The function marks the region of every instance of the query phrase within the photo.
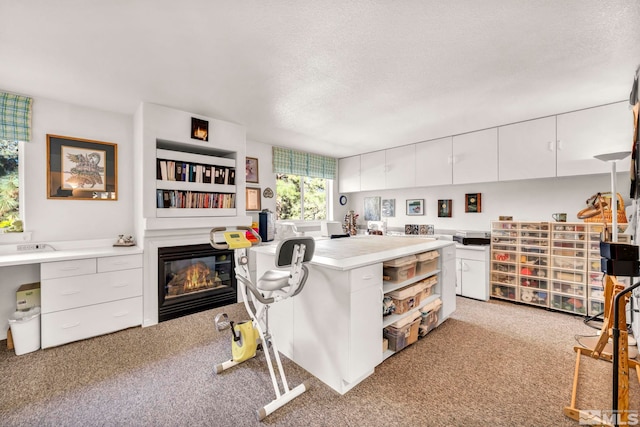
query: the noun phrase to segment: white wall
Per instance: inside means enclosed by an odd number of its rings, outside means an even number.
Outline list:
[[[246,147],[246,156],[259,159],[258,169],[259,177],[258,179],[259,183],[246,183],[246,187],[260,188],[261,196],[261,208],[270,210],[275,213],[276,209],[276,200],[275,196],[276,186],[276,180],[272,165],[272,146],[263,143],[247,140]],[[274,196],[271,198],[266,198],[261,195],[267,187],[273,191]],[[258,222],[258,212],[251,211],[247,211],[247,215],[252,217],[252,221]]]
[[[375,191],[347,194],[348,202],[342,209],[341,215],[345,214],[348,209],[352,209],[360,215],[358,224],[366,228],[363,211],[364,197],[374,197],[379,196],[383,199],[395,199],[396,209],[396,217],[386,218],[388,227],[404,228],[404,224],[433,224],[436,230],[472,230],[489,231],[491,220],[498,220],[498,216],[513,216],[513,220],[552,221],[551,213],[566,212],[568,221],[579,221],[576,216],[577,212],[587,206],[585,202],[593,193],[610,191],[611,187],[610,173],[597,175],[502,182],[467,185],[454,185],[382,191]],[[465,213],[465,193],[481,193],[482,213]],[[422,216],[406,216],[406,199],[419,199],[425,199],[426,214]],[[618,173],[617,190],[625,200],[626,205],[630,204],[628,195],[630,186],[628,172]],[[452,199],[452,218],[438,218],[437,213],[437,203],[438,199]]]
[[[118,234],[132,235],[134,230],[133,221],[132,152],[132,116],[112,113],[36,98],[33,103],[32,141],[25,144],[24,157],[26,172],[22,191],[25,197],[24,208],[25,230],[33,232],[32,240],[38,242],[116,238]],[[47,134],[52,134],[115,143],[118,151],[118,201],[101,201],[47,199]]]

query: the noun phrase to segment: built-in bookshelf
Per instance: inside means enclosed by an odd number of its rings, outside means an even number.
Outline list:
[[[194,152],[193,148],[177,145],[170,142],[158,140],[156,152],[156,217],[224,216],[232,216],[236,214],[236,159],[231,157],[232,153],[218,152],[220,153]]]

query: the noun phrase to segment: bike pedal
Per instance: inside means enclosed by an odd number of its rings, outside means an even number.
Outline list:
[[[222,331],[226,330],[230,328],[230,322],[227,314],[225,313],[220,313],[215,317],[214,322],[215,326],[218,331]]]

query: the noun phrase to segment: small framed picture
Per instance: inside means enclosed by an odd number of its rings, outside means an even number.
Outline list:
[[[452,200],[450,199],[440,199],[442,200],[438,200],[438,217],[451,217],[452,215]]]
[[[465,195],[465,212],[470,213],[481,213],[481,193],[470,193]]]
[[[258,183],[259,181],[258,158],[246,157],[246,183]]]
[[[380,203],[381,197],[364,197],[364,219],[367,221],[380,221]]]
[[[410,216],[425,215],[424,206],[424,199],[408,199],[406,202],[406,215]]]
[[[208,130],[209,123],[205,120],[194,118],[192,116],[191,123],[191,138],[196,139],[203,141],[208,141]]]
[[[246,187],[246,211],[261,211],[261,192],[260,188]]]
[[[381,213],[383,217],[395,217],[395,199],[382,199],[382,204]]]

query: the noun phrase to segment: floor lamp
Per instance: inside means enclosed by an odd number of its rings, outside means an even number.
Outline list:
[[[617,179],[616,172],[616,162],[625,158],[631,154],[630,150],[622,152],[617,152],[598,155],[593,157],[597,159],[611,164],[611,197],[612,205],[611,209],[612,213],[612,242],[618,242],[618,222],[617,218],[618,204],[616,184]]]

